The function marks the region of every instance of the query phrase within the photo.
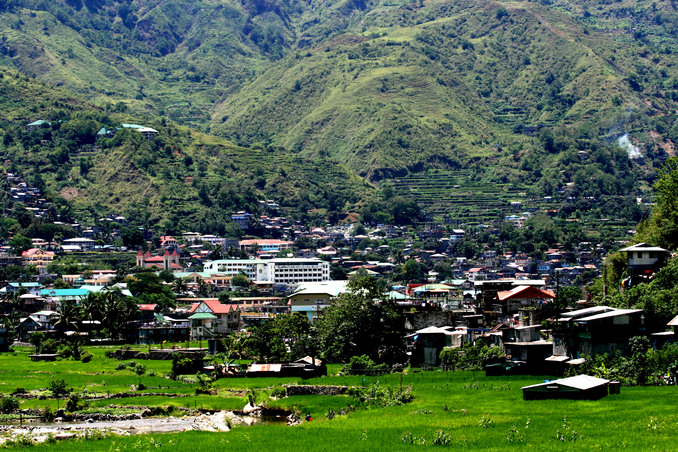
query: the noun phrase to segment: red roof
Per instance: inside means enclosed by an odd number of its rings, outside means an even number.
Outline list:
[[[22,252],[22,256],[26,256],[39,255],[41,254],[49,256],[53,256],[55,253],[51,251],[44,251],[38,248],[32,248]]]
[[[150,263],[158,262],[160,263],[164,262],[164,260],[162,256],[157,256],[153,257],[150,257],[145,259],[145,262]]]
[[[499,301],[504,301],[508,299],[541,299],[548,298],[555,299],[555,293],[551,290],[544,290],[531,286],[519,286],[509,291],[502,291],[498,292],[498,297]]]
[[[140,304],[136,306],[138,306],[139,310],[144,310],[153,311],[156,309],[157,305],[158,304]]]
[[[192,313],[196,310],[199,305],[204,302],[208,307],[214,314],[226,314],[230,312],[236,311],[239,309],[239,305],[234,304],[228,305],[221,304],[217,299],[204,299],[200,301],[202,302],[194,303],[189,312]]]

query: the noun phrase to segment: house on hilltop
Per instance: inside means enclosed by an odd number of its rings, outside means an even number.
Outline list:
[[[640,243],[619,250],[627,254],[627,271],[629,276],[627,282],[627,287],[632,287],[646,280],[665,265],[670,255],[668,250],[645,243]]]
[[[22,261],[24,266],[33,265],[38,269],[39,274],[45,274],[48,265],[54,260],[55,254],[53,251],[45,251],[38,248],[32,248],[27,250],[22,253]]]

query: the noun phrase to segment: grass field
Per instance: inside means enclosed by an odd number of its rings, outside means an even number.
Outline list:
[[[645,387],[623,388],[621,392],[598,401],[522,401],[521,386],[542,381],[544,377],[485,377],[483,373],[463,372],[410,372],[403,374],[378,377],[332,376],[308,380],[303,383],[363,386],[375,383],[391,386],[411,386],[416,398],[409,405],[381,408],[364,406],[355,411],[327,419],[328,408],[336,411],[358,401],[350,396],[296,396],[275,400],[267,398],[273,387],[288,383],[302,383],[297,378],[223,379],[214,383],[220,394],[173,398],[154,395],[124,399],[92,401],[91,408],[110,405],[171,405],[233,410],[242,409],[247,399],[246,389],[255,389],[259,403],[311,414],[313,421],[293,427],[275,424],[237,427],[227,433],[192,432],[109,437],[93,440],[72,440],[50,445],[34,446],[37,450],[48,447],[52,450],[144,450],[163,448],[178,450],[200,449],[281,450],[392,450],[416,448],[443,447],[500,450],[533,448],[567,450],[674,450],[678,424],[678,389],[674,387]],[[12,393],[18,386],[33,390],[46,387],[52,377],[64,378],[76,391],[87,390],[98,393],[130,391],[130,385],[138,383],[139,377],[128,370],[115,370],[120,362],[106,358],[102,348],[92,349],[95,359],[86,364],[63,360],[50,363],[33,363],[28,359],[29,350],[0,355],[0,387],[4,393]],[[156,377],[142,376],[144,384],[157,387],[145,391],[192,395],[196,385],[175,382],[161,377],[170,370],[170,362],[144,360],[148,372],[156,372]],[[24,400],[21,408],[49,406],[55,408],[56,400]],[[339,366],[330,366],[330,374],[335,373]]]

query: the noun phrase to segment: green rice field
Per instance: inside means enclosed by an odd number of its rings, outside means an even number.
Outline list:
[[[89,411],[108,406],[170,406],[238,411],[246,404],[252,388],[259,404],[312,415],[313,420],[291,427],[281,424],[239,426],[226,433],[190,432],[163,434],[145,434],[72,440],[31,447],[36,450],[196,450],[268,450],[321,451],[426,449],[442,447],[479,450],[508,450],[534,448],[548,450],[676,450],[675,439],[678,432],[678,389],[674,387],[623,387],[620,393],[597,401],[571,401],[565,400],[523,401],[520,387],[544,381],[548,376],[485,377],[483,373],[428,371],[423,373],[409,368],[406,373],[378,377],[332,376],[302,381],[298,378],[222,379],[215,382],[216,395],[195,395],[196,384],[173,381],[163,377],[170,369],[170,361],[142,361],[148,371],[141,377],[129,370],[116,370],[122,362],[104,357],[105,348],[91,348],[94,358],[88,363],[59,360],[55,362],[30,362],[30,348],[0,355],[0,391],[8,395],[20,387],[39,394],[53,377],[62,378],[78,393],[113,394],[121,392],[155,393],[147,396],[91,401]],[[366,386],[376,384],[393,387],[411,387],[415,397],[411,404],[388,407],[367,406],[352,396],[297,396],[275,399],[269,397],[276,387],[286,384],[316,384]],[[43,397],[21,400],[21,408],[63,407],[64,400],[55,400],[45,391]],[[141,392],[131,387],[141,380],[148,388]],[[340,366],[330,366],[330,374],[336,373]],[[350,404],[356,407],[355,411],[345,410]],[[327,418],[331,411],[336,412],[332,419]],[[189,395],[184,397],[171,397],[175,394]]]

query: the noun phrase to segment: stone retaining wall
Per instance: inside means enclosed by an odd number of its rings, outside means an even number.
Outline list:
[[[288,396],[299,395],[345,395],[349,388],[348,386],[335,386],[313,385],[285,385]]]

